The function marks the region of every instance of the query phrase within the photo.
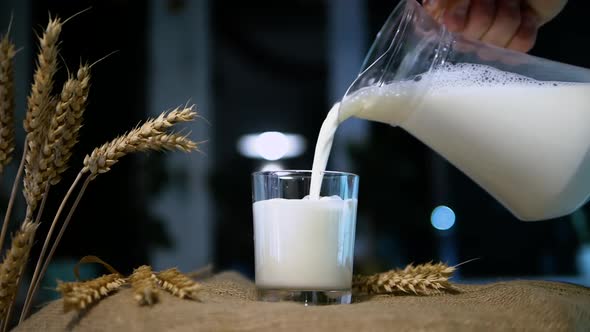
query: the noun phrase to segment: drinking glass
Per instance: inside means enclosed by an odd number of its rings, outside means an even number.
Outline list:
[[[351,293],[358,187],[359,178],[356,174],[326,171],[322,173],[323,179],[319,199],[310,199],[306,197],[309,193],[311,181],[311,171],[288,170],[284,171],[269,171],[253,173],[253,210],[255,253],[255,280],[259,301],[297,301],[307,305],[324,304],[347,304],[351,302]]]

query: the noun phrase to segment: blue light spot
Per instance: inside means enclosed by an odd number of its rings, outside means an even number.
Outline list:
[[[454,211],[450,208],[446,206],[437,206],[433,211],[431,215],[431,223],[433,227],[439,230],[447,230],[453,227],[455,223],[455,215]]]

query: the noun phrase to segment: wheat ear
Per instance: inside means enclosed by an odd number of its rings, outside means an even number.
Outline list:
[[[163,112],[156,118],[146,121],[146,134],[152,131],[157,131],[161,132],[161,133],[170,128],[175,124],[180,123],[192,121],[196,118],[197,114],[194,110],[194,105],[189,107],[179,107],[168,112]]]
[[[15,148],[14,103],[14,94],[13,59],[15,55],[15,50],[14,46],[9,40],[6,34],[0,41],[0,175],[2,174],[5,167],[12,159],[12,154]],[[13,188],[0,233],[0,249],[3,248],[4,240],[7,232],[12,208],[17,189]],[[17,175],[22,172],[22,168],[19,168]],[[15,184],[18,185],[18,180],[15,180]]]
[[[457,291],[457,288],[448,281],[456,267],[451,267],[441,263],[435,264],[429,263],[415,266],[409,265],[403,270],[398,269],[369,276],[356,276],[353,280],[353,287],[358,291],[370,294],[388,294],[397,295],[404,294],[427,295],[433,295],[448,292]]]
[[[157,277],[162,288],[171,293],[171,294],[180,298],[184,298],[197,299],[197,294],[201,289],[201,285],[182,273],[176,268],[171,268],[157,273]]]
[[[84,282],[58,282],[57,290],[60,292],[63,298],[63,303],[64,313],[73,310],[82,310],[86,308],[90,305],[120,288],[126,281],[120,274],[109,274],[92,280]]]
[[[0,41],[0,174],[2,174],[5,167],[12,159],[12,154],[15,148],[15,136],[14,113],[15,104],[14,97],[14,82],[13,59],[15,55],[15,48],[6,34]]]
[[[39,39],[40,49],[37,58],[37,65],[30,94],[27,100],[28,107],[24,123],[24,127],[27,134],[25,152],[25,168],[24,193],[27,203],[27,216],[31,217],[47,187],[45,183],[50,175],[51,169],[40,163],[45,138],[49,129],[51,116],[54,112],[57,101],[51,98],[54,82],[54,76],[57,70],[58,42],[62,27],[60,18],[50,19],[42,37]]]
[[[51,19],[51,17],[43,34],[39,39],[39,52],[37,56],[37,67],[35,72],[30,94],[27,100],[28,104],[28,108],[24,123],[24,128],[27,133],[31,133],[45,124],[48,118],[46,109],[50,99],[53,87],[53,79],[57,69],[58,45],[59,38],[62,28],[62,23],[59,18]]]
[[[141,305],[152,305],[158,301],[158,286],[156,277],[150,266],[143,265],[133,271],[132,275],[129,278],[134,294],[135,300]]]
[[[76,78],[71,77],[64,85],[52,119],[44,152],[45,155],[52,164],[54,173],[52,178],[50,179],[51,185],[57,184],[61,179],[60,175],[66,170],[75,145],[78,141],[78,137],[79,131],[82,125],[83,114],[85,110],[89,91],[90,81],[90,66],[84,65],[78,69]]]
[[[94,178],[99,174],[108,172],[112,166],[122,157],[128,154],[141,151],[158,150],[170,150],[175,149],[187,152],[197,149],[197,144],[183,136],[175,134],[168,135],[163,132],[176,123],[190,121],[196,117],[196,113],[191,106],[187,108],[177,109],[167,113],[164,113],[157,118],[148,120],[141,126],[136,128],[125,135],[119,137],[93,150],[91,154],[85,157],[82,173],[90,172],[90,177]]]
[[[89,76],[89,70],[88,66],[82,66],[78,71],[77,78],[71,77],[63,84],[59,99],[56,104],[55,110],[50,119],[50,123],[42,150],[40,155],[38,164],[40,177],[37,180],[36,186],[42,186],[48,182],[52,185],[57,184],[60,180],[60,176],[67,168],[67,163],[71,156],[73,147],[77,143],[78,133],[81,126],[83,112],[84,112],[88,94]]]
[[[25,221],[17,232],[13,237],[11,247],[7,253],[0,267],[0,317],[5,320],[9,308],[16,294],[18,281],[28,259],[38,225],[29,221]]]
[[[455,272],[456,268],[455,266],[449,266],[441,262],[437,263],[428,262],[430,263],[421,264],[417,265],[411,264],[407,265],[402,271],[404,274],[411,275],[440,275],[444,277],[448,278],[452,277],[453,273]]]

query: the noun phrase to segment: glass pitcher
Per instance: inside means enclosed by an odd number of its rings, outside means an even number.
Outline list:
[[[396,7],[378,35],[366,58],[359,75],[349,88],[340,104],[339,122],[353,116],[401,127],[433,149],[477,183],[521,220],[543,220],[567,215],[588,201],[590,190],[590,70],[548,60],[466,39],[450,32],[431,18],[415,0],[404,0]]]

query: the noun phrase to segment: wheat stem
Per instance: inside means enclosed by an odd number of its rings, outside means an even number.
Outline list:
[[[24,169],[25,159],[25,154],[23,153],[19,167],[13,183],[12,189],[4,219],[2,227],[0,234],[0,251],[3,249],[4,241],[7,231],[12,211],[13,206],[15,201],[21,177]],[[26,149],[27,143],[27,139],[25,139],[24,145],[24,149]]]
[[[40,223],[40,219],[41,219],[44,208],[48,197],[50,186],[50,185],[48,182],[46,185],[45,191],[43,194],[41,202],[37,211],[37,214],[35,219],[35,223]]]
[[[37,212],[37,215],[35,219],[35,224],[39,225],[42,214],[43,211],[46,203],[49,191],[49,183],[47,183],[46,187],[45,192],[41,201],[41,203]],[[14,301],[10,303],[6,317],[6,322],[4,326],[3,327],[3,331],[5,331],[7,327],[7,325],[10,320],[12,314],[12,310],[14,306]],[[22,281],[22,276],[24,272],[25,266],[21,267],[21,271],[17,280],[17,284],[16,289],[18,290]]]
[[[31,297],[35,294],[46,271],[48,267],[60,241],[68,225],[79,202],[85,191],[85,190],[91,179],[87,177],[82,186],[64,222],[61,227],[59,232],[56,238],[53,242],[52,246],[49,253],[45,259],[40,273],[39,274],[33,289],[31,293]],[[29,308],[31,302],[29,300]]]
[[[51,238],[58,221],[64,208],[75,188],[82,178],[83,174],[79,172],[63,199],[58,209],[47,234],[40,254],[38,258],[34,272],[25,300],[19,321],[20,324],[27,316],[30,310],[33,298],[41,279],[39,275],[42,263],[44,262],[44,257],[48,247]],[[43,273],[46,271],[43,268]]]
[[[2,330],[0,331],[4,332],[7,331],[10,317],[9,317],[12,310],[13,304],[14,303],[10,303],[6,317],[2,320]]]

